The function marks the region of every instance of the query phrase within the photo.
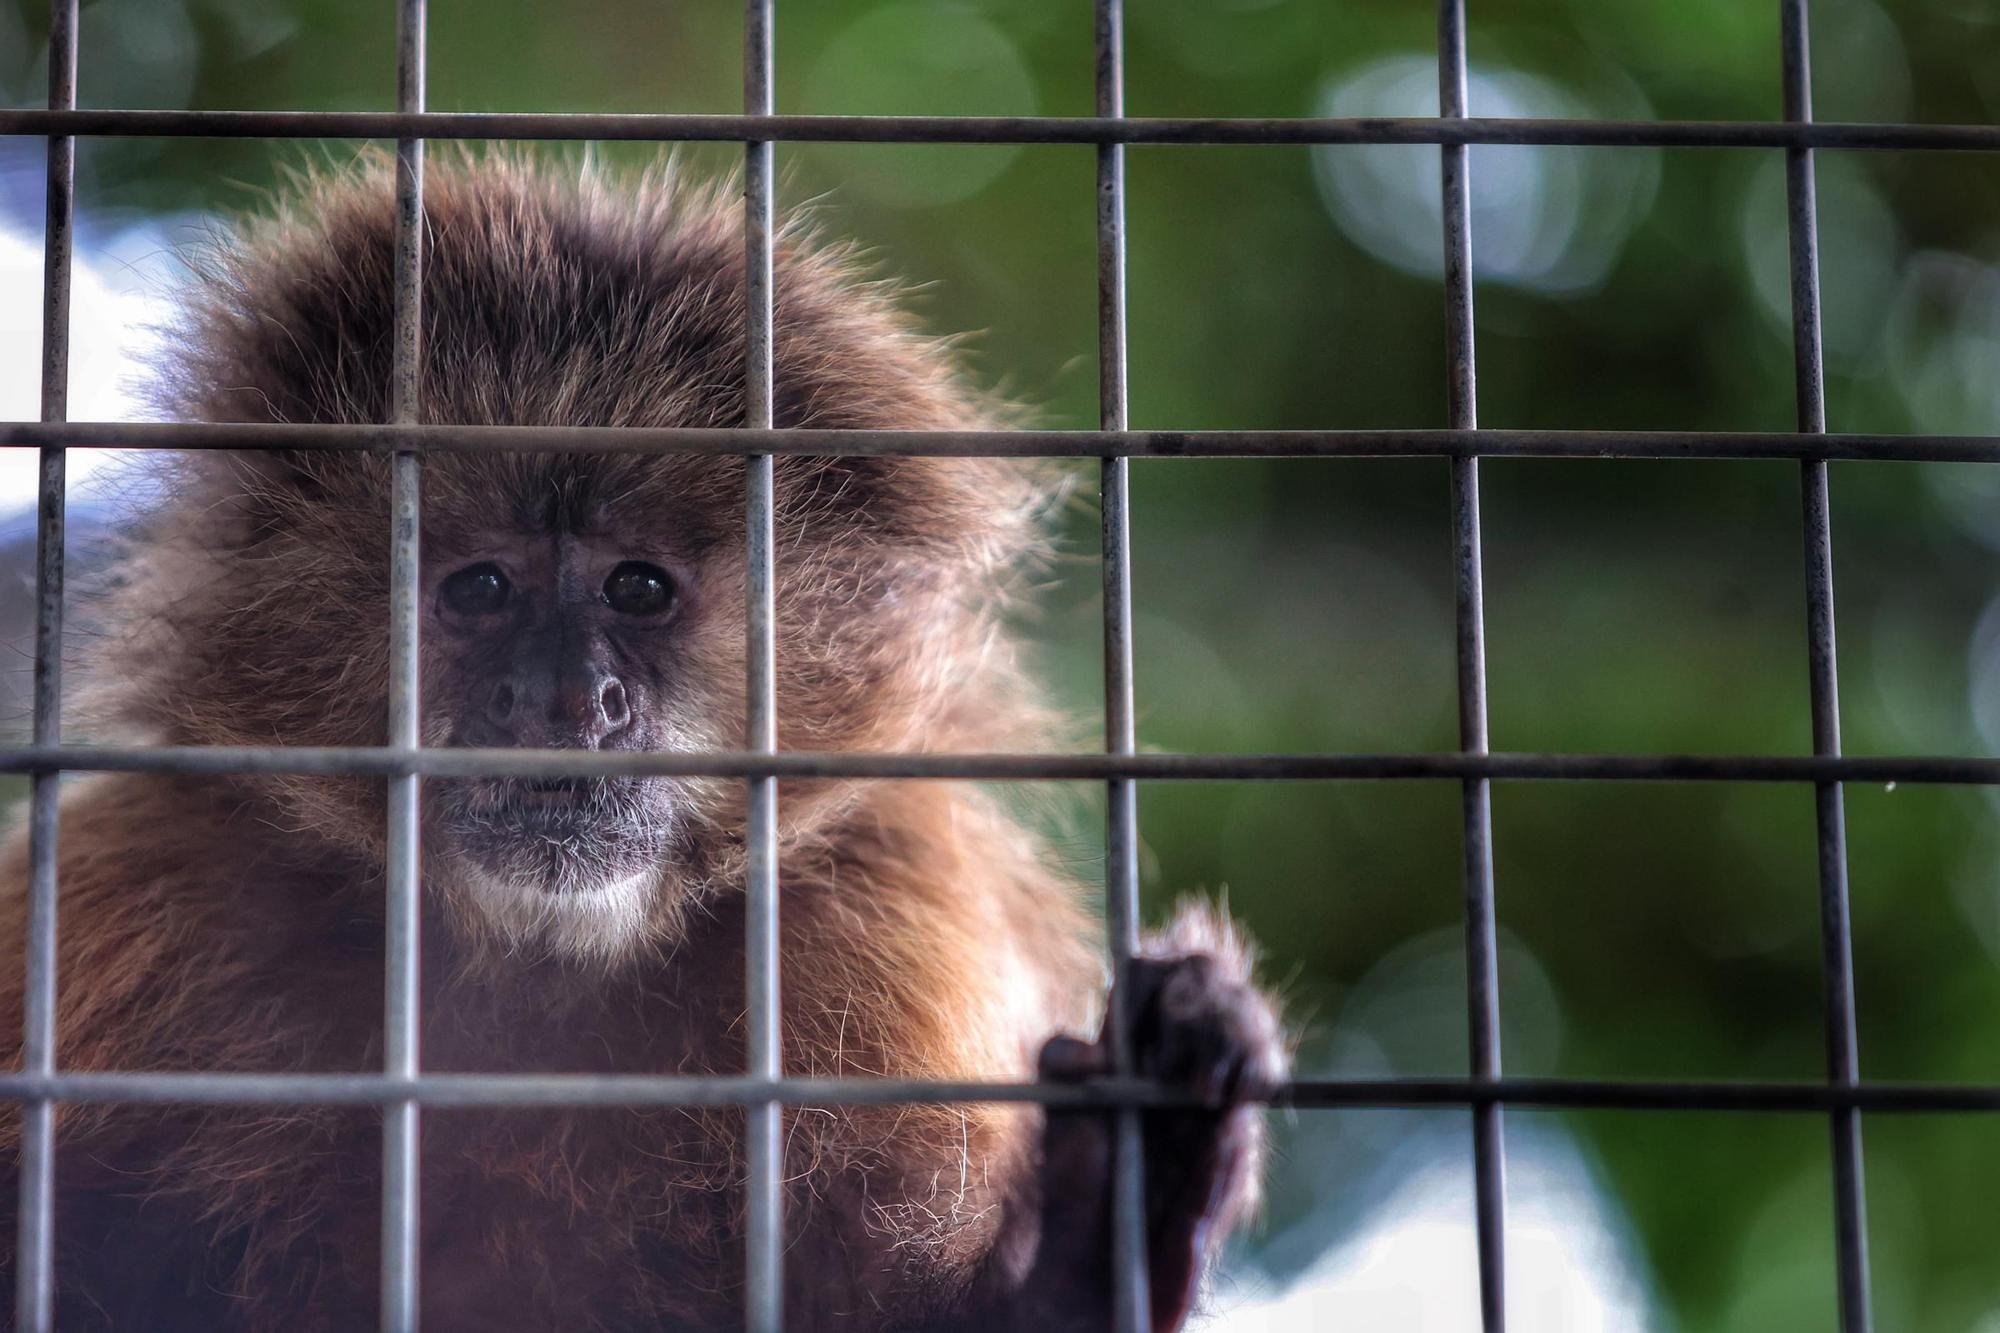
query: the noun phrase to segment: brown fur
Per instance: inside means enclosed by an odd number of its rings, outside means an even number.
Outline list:
[[[126,775],[78,780],[62,797],[59,1055],[69,1070],[367,1070],[380,1068],[382,783],[320,778],[179,779]],[[1043,1039],[1089,1019],[1102,981],[1074,889],[1033,834],[972,786],[916,783],[780,783],[785,1065],[792,1075],[1027,1078]],[[503,159],[434,162],[427,185],[423,419],[451,423],[732,426],[743,421],[741,216],[722,194],[658,172],[629,187]],[[371,745],[385,740],[388,466],[381,456],[204,454],[183,458],[98,613],[105,631],[79,696],[121,738],[169,744]],[[781,745],[806,749],[1015,750],[1046,739],[1000,619],[1052,487],[1036,468],[991,460],[782,458],[776,465]],[[380,1131],[373,1113],[346,1108],[73,1109],[61,1113],[59,1261],[65,1326],[342,1330],[369,1325],[374,1307]],[[423,1315],[430,1330],[724,1328],[740,1320],[740,1164],[734,1111],[435,1111],[423,1116]],[[426,853],[422,1060],[430,1070],[733,1072],[742,1069],[742,784],[681,783],[686,816],[636,942],[598,955],[545,949],[491,928],[445,861]],[[788,1112],[788,1328],[917,1327],[1001,1287],[1034,1237],[1036,1113],[984,1105]],[[216,421],[370,422],[386,417],[391,231],[388,173],[378,158],[357,172],[305,181],[292,204],[216,246],[189,298],[161,395],[176,416]],[[696,577],[671,669],[681,744],[727,749],[741,738],[743,625],[742,463],[701,456],[432,455],[423,476],[425,569],[443,568],[495,529],[569,524],[643,532]],[[955,428],[992,419],[942,344],[924,337],[845,257],[791,228],[778,240],[775,362],[779,426]],[[450,744],[457,681],[448,646],[426,631],[426,744]],[[0,951],[21,940],[26,839],[16,835],[0,863]],[[20,1031],[17,994],[0,1001],[0,1035]]]

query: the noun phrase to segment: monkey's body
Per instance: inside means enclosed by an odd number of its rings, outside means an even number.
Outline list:
[[[62,1067],[254,1072],[379,1070],[383,956],[366,867],[316,859],[261,820],[254,796],[218,783],[118,777],[85,782],[64,800]],[[424,1327],[440,1330],[740,1327],[740,1183],[731,1110],[446,1110],[423,1118]],[[63,1112],[58,1179],[62,1287],[113,1313],[103,1328],[346,1330],[371,1326],[376,1306],[381,1129],[370,1108],[71,1108]],[[989,878],[978,900],[953,905],[954,857],[969,851],[982,811],[938,787],[881,788],[865,841],[793,859],[782,872],[788,1072],[804,1075],[1028,1078],[1038,1037],[1019,1020],[1067,990],[1072,1024],[1084,1016],[1091,971],[1073,944],[1071,909],[1046,878]],[[1002,1206],[1032,1157],[1033,1116],[1017,1108],[973,1106],[800,1111],[788,1120],[790,1329],[895,1327],[944,1312],[998,1232]],[[667,959],[607,980],[549,960],[510,969],[502,984],[454,955],[448,922],[426,922],[424,1065],[436,1072],[718,1073],[741,1070],[742,922],[733,897],[702,913]],[[64,1301],[64,1327],[99,1327],[84,1303]],[[143,859],[153,870],[146,884],[124,881],[118,866]],[[959,841],[930,841],[936,820],[957,816]],[[124,828],[146,840],[124,848],[96,831]],[[16,884],[25,870],[18,838],[5,868]],[[23,935],[15,896],[0,930]],[[922,933],[925,961],[895,946]],[[232,846],[240,860],[209,864],[214,846]]]
[[[381,1065],[381,784],[357,779],[170,779],[123,775],[80,780],[62,800],[58,1064],[67,1070],[379,1071]],[[618,784],[426,782],[422,1064],[436,1072],[735,1073],[744,1068],[741,784],[656,779]],[[426,744],[724,749],[741,718],[741,465],[703,457],[435,455],[425,467],[425,578],[443,568],[425,632]],[[1047,1041],[1090,1021],[1101,982],[1074,889],[1017,821],[963,783],[780,783],[784,1062],[791,1075],[1012,1080],[1102,1070],[1105,1045]],[[729,425],[740,421],[741,247],[717,198],[659,186],[622,198],[509,165],[434,172],[426,288],[427,418],[512,424]],[[98,714],[166,744],[380,744],[385,670],[386,469],[380,457],[289,455],[189,459],[111,597],[93,694]],[[369,1328],[376,1308],[382,1131],[374,1107],[65,1107],[59,1121],[57,1275],[61,1327],[269,1332]],[[787,1329],[1059,1332],[1105,1326],[1108,1164],[1103,1116],[958,1105],[798,1109],[785,1118]],[[429,1109],[422,1118],[421,1293],[431,1331],[728,1329],[742,1324],[740,1112],[725,1108]],[[778,470],[780,741],[789,748],[1009,749],[1038,741],[993,610],[1009,566],[1032,539],[1033,476],[978,460],[785,460]],[[385,403],[390,209],[380,174],[356,187],[318,187],[312,210],[228,251],[193,300],[168,405],[205,420],[374,420]],[[1196,913],[1133,974],[1132,1044],[1140,1071],[1208,1094],[1213,1110],[1150,1115],[1147,1164],[1157,1329],[1177,1328],[1204,1262],[1255,1192],[1260,1138],[1241,1096],[1281,1068],[1278,1031],[1225,924]],[[778,271],[779,425],[951,427],[982,419],[941,352],[810,248],[787,243]],[[0,865],[0,955],[19,976],[27,840],[17,834]],[[0,1042],[21,1031],[17,990],[0,1003]],[[666,604],[624,595],[636,568]]]

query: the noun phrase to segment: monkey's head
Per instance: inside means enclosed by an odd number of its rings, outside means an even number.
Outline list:
[[[438,452],[423,460],[421,599],[423,737],[429,746],[681,751],[738,748],[744,740],[745,464],[722,454]],[[427,175],[421,417],[431,423],[543,426],[736,426],[744,420],[744,258],[740,209],[721,193],[658,174],[627,185],[500,160],[446,159]],[[122,577],[113,623],[136,627],[97,690],[163,740],[194,744],[369,745],[386,739],[390,459],[371,452],[295,452],[189,456]],[[1017,705],[998,609],[1047,490],[1036,470],[989,461],[903,458],[778,459],[775,509],[780,745],[792,749],[910,749],[979,746]],[[742,783],[663,778],[539,781],[493,778],[425,782],[425,879],[469,940],[609,960],[669,938],[688,906],[741,882]],[[393,217],[389,170],[376,158],[356,173],[307,181],[278,216],[243,226],[208,256],[163,369],[163,404],[176,416],[214,421],[375,422],[389,415]],[[777,424],[849,428],[966,428],[988,421],[944,346],[917,333],[885,292],[794,230],[777,242],[774,350]],[[266,777],[254,789],[295,830],[379,857],[385,829],[380,781]],[[839,812],[844,787],[785,783],[780,833],[796,840]]]

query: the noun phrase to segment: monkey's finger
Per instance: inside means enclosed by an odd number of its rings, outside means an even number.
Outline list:
[[[1041,1080],[1063,1083],[1074,1083],[1109,1072],[1108,1049],[1101,1043],[1094,1043],[1064,1035],[1057,1035],[1044,1044],[1039,1056],[1038,1071]]]

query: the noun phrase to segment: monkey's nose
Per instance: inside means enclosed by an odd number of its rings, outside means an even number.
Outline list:
[[[616,676],[598,675],[591,679],[573,682],[553,691],[549,700],[548,723],[561,738],[557,743],[595,748],[631,723],[629,698],[622,682]]]
[[[536,748],[598,748],[633,723],[631,700],[623,681],[599,668],[574,672],[562,680],[548,674],[514,673],[492,684],[485,694],[477,723],[491,743]]]
[[[608,734],[622,729],[629,724],[631,717],[627,695],[621,681],[615,678],[607,678],[600,686],[598,705],[599,717]]]

